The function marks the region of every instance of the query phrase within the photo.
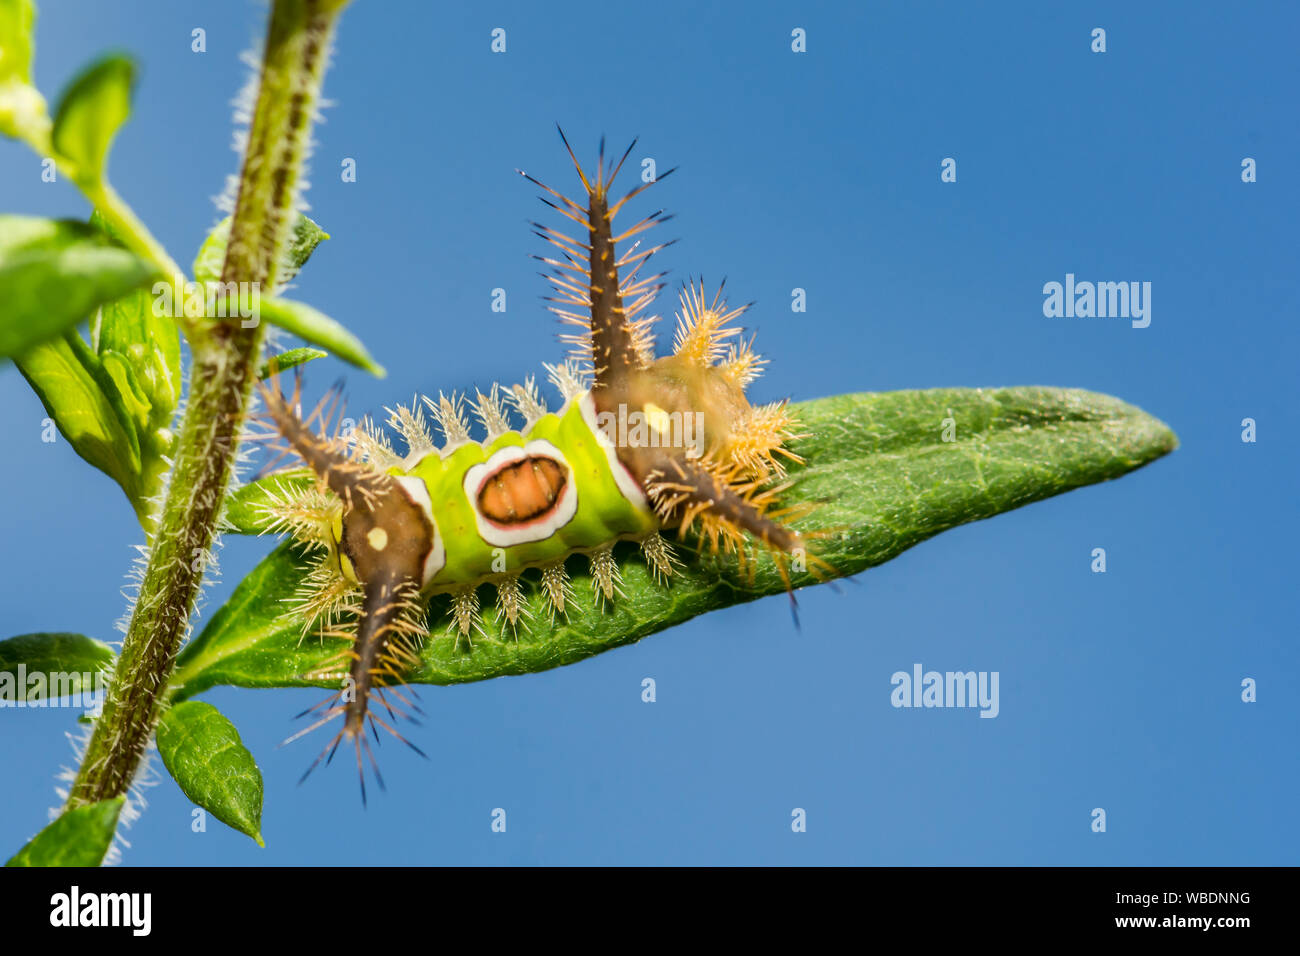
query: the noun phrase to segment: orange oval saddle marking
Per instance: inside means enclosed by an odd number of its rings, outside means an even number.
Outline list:
[[[485,479],[480,487],[477,503],[480,512],[492,522],[502,525],[522,524],[536,519],[555,507],[568,481],[567,472],[563,465],[551,458],[543,456],[531,456],[506,465]]]

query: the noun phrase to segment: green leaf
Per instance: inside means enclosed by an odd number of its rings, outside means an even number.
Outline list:
[[[14,867],[95,867],[101,863],[111,844],[124,798],[118,797],[68,810],[43,829],[5,864]]]
[[[75,303],[59,298],[69,309],[81,309],[91,302],[98,307],[91,322],[91,346],[72,328],[22,351],[15,360],[54,421],[79,455],[114,478],[126,493],[143,524],[148,521],[148,499],[159,491],[174,440],[170,427],[181,389],[179,334],[170,317],[154,315],[149,292],[142,288],[108,288],[102,302],[84,296]],[[33,261],[50,251],[73,244],[88,244],[128,256],[114,245],[115,233],[97,212],[89,224],[22,217],[0,217],[0,276],[5,262]],[[72,312],[70,325],[85,313]]]
[[[316,359],[329,356],[324,351],[308,347],[299,347],[269,357],[259,365],[258,380],[264,380],[283,371]]]
[[[199,282],[219,281],[223,269],[232,217],[227,216],[211,231],[202,244],[193,264],[194,279]]]
[[[141,492],[141,461],[139,439],[133,424],[134,420],[111,375],[74,329],[62,336],[45,342],[16,359],[17,366],[41,400],[49,416],[79,456],[117,481],[142,519],[146,508]]]
[[[31,67],[33,56],[33,37],[35,18],[35,8],[31,0],[0,0],[0,85],[12,81],[29,84],[31,80]]]
[[[294,469],[251,482],[233,491],[227,496],[224,517],[231,530],[237,533],[259,535],[272,530],[272,522],[265,507],[274,499],[282,497],[287,493],[305,490],[315,483],[310,471],[303,469]]]
[[[276,276],[277,285],[282,286],[294,278],[319,244],[331,237],[318,224],[303,214],[299,214],[282,262]]]
[[[113,381],[117,392],[136,427],[137,434],[147,425],[150,408],[149,398],[136,378],[133,366],[125,356],[114,351],[104,350],[99,356],[101,363]]]
[[[181,392],[180,334],[173,316],[156,312],[151,291],[138,289],[123,297],[104,304],[92,323],[92,347],[101,357],[112,351],[125,359],[148,402],[148,414],[138,424],[141,434],[155,438],[162,454],[170,452],[170,431],[159,433],[168,429]],[[120,243],[120,234],[97,209],[91,216],[89,223]]]
[[[0,214],[0,261],[10,256],[25,251],[57,248],[77,240],[98,239],[97,230],[82,221],[68,219],[56,220],[36,217]]]
[[[137,434],[140,451],[138,496],[144,499],[152,498],[160,490],[175,443],[172,425],[182,389],[179,334],[175,321],[168,315],[154,315],[151,296],[143,289],[104,305],[92,326],[94,349],[101,365],[111,378],[116,390],[115,406],[124,410],[130,416],[126,429]]]
[[[176,700],[188,698],[219,683],[259,687],[293,686],[306,661],[325,657],[319,646],[307,646],[305,655],[296,653],[299,631],[284,617],[285,605],[279,602],[293,591],[303,576],[301,554],[288,543],[281,545],[246,576],[229,599],[208,622],[200,636],[182,650],[170,683]],[[292,659],[275,660],[287,652]]]
[[[340,323],[308,305],[286,299],[262,298],[260,302],[260,317],[326,350],[337,357],[382,378],[387,373],[373,359],[360,341]]]
[[[167,427],[177,405],[182,387],[179,336],[175,321],[167,315],[154,315],[150,294],[142,289],[102,306],[96,327],[96,350],[101,358],[109,354],[119,355],[131,369],[147,402],[147,415],[139,424],[153,428]]]
[[[156,734],[157,745],[164,764],[187,798],[233,828],[253,838],[261,846],[265,846],[260,831],[263,791],[262,776],[251,754],[244,746],[234,725],[213,706],[204,702],[190,701],[177,704],[166,712],[159,723]]]
[[[0,216],[0,357],[14,357],[85,319],[100,305],[150,283],[157,273],[149,263],[114,244],[105,236],[85,223],[14,216]]]
[[[58,152],[74,166],[76,179],[86,183],[97,183],[103,179],[105,161],[113,139],[121,125],[129,115],[135,70],[134,63],[123,55],[110,55],[92,64],[75,78],[61,98],[55,110],[53,128],[53,145]]]
[[[107,644],[77,633],[45,632],[20,635],[0,641],[0,701],[17,701],[58,698],[95,690],[93,674],[111,671],[116,659],[114,652]],[[41,675],[39,681],[31,681],[34,675]]]
[[[0,133],[9,136],[29,136],[35,140],[47,129],[49,122],[44,99],[31,84],[31,74],[35,9],[31,0],[0,0]]]
[[[819,507],[796,527],[828,534],[815,543],[815,554],[845,576],[882,563],[947,528],[998,514],[1078,487],[1121,476],[1174,450],[1177,440],[1165,424],[1116,398],[1078,390],[1029,387],[1000,389],[944,389],[844,395],[792,406],[807,436],[791,445],[808,464],[790,470],[791,488],[782,497],[782,504],[812,503]],[[608,611],[597,609],[589,576],[572,560],[575,596],[569,620],[552,627],[534,586],[529,589],[534,626],[515,643],[485,616],[486,638],[476,638],[470,650],[448,636],[446,596],[433,599],[430,611],[431,636],[420,653],[420,665],[407,676],[413,682],[447,684],[545,670],[631,642],[705,612],[785,590],[771,559],[761,559],[751,580],[733,562],[682,553],[688,564],[665,588],[655,583],[631,545],[617,550],[626,594]],[[283,610],[303,576],[301,557],[286,543],[258,565],[182,654],[174,683],[176,695],[185,697],[217,684],[257,687],[324,684],[304,677],[341,648],[339,642],[302,639],[299,621]],[[955,441],[942,441],[946,418],[955,420]],[[796,587],[815,582],[807,574],[795,576]]]
[[[306,263],[319,243],[331,237],[319,225],[301,212],[295,221],[294,229],[277,277],[277,285],[282,285],[292,279]],[[223,269],[232,218],[227,215],[209,234],[202,245],[194,262],[194,273],[197,282],[219,281]]]

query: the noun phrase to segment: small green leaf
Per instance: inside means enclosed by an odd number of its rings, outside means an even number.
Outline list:
[[[15,360],[61,431],[79,455],[117,480],[143,523],[148,520],[148,499],[159,491],[174,440],[170,427],[181,389],[179,335],[169,316],[154,316],[149,292],[139,288],[111,290],[117,294],[99,305],[92,320],[90,347],[73,328],[28,349]],[[0,263],[34,257],[69,243],[89,243],[117,250],[113,229],[95,212],[90,224],[19,217],[0,217]]]
[[[0,0],[0,85],[12,81],[27,84],[31,83],[31,67],[33,56],[33,46],[32,42],[35,19],[35,8],[31,0]]]
[[[110,55],[90,65],[74,80],[61,98],[55,110],[53,130],[53,143],[56,150],[75,167],[75,176],[85,183],[95,183],[103,180],[105,160],[113,139],[121,125],[129,116],[135,68],[131,59],[121,55]]]
[[[262,298],[260,302],[260,317],[292,333],[309,342],[322,347],[335,356],[370,372],[378,377],[384,377],[386,373],[373,359],[360,341],[340,323],[306,304],[278,298]]]
[[[125,359],[149,404],[148,415],[139,425],[141,435],[154,437],[162,455],[170,452],[170,430],[164,435],[157,434],[168,429],[181,392],[180,336],[175,320],[169,315],[155,313],[152,291],[138,289],[123,297],[104,304],[92,321],[92,349],[101,357],[112,351]],[[90,216],[90,223],[115,241],[121,241],[117,231],[97,210]]]
[[[126,250],[79,241],[62,249],[43,250],[6,258],[0,265],[0,295],[3,299],[3,314],[0,323],[0,357],[13,357],[77,324],[100,304],[118,297],[149,282],[155,274],[150,265]]]
[[[133,422],[138,433],[147,426],[150,407],[149,399],[137,379],[131,362],[122,354],[105,349],[99,356],[102,365],[113,380],[116,390]]]
[[[14,357],[73,326],[90,315],[97,307],[150,283],[157,273],[152,266],[132,253],[113,245],[107,237],[84,223],[0,215],[0,357]]]
[[[187,798],[233,828],[243,832],[264,847],[260,831],[263,791],[262,775],[251,754],[244,746],[234,725],[213,706],[204,702],[187,701],[170,708],[160,721],[156,733],[157,745],[164,764]]]
[[[194,279],[200,283],[219,280],[223,269],[231,222],[231,217],[227,216],[214,227],[201,245],[193,264]]]
[[[58,220],[36,217],[0,214],[0,261],[19,252],[60,247],[79,240],[93,240],[97,238],[97,230],[78,220],[64,219]]]
[[[31,68],[33,57],[33,33],[35,18],[35,8],[31,0],[0,0],[0,133],[9,136],[26,135],[36,140],[48,126],[49,122],[44,99],[31,84]]]
[[[331,237],[306,215],[299,213],[277,277],[277,285],[282,285],[292,279],[306,263],[319,243]],[[202,245],[194,262],[194,273],[197,282],[219,281],[223,269],[232,217],[226,216],[209,234]]]
[[[264,380],[283,371],[316,359],[329,356],[327,352],[309,347],[299,347],[269,357],[259,365],[258,380]]]
[[[239,487],[227,496],[224,517],[234,532],[244,534],[262,534],[272,530],[272,522],[265,507],[273,500],[310,487],[315,483],[311,473],[305,469],[295,469],[266,477]]]
[[[282,262],[276,277],[277,286],[281,286],[293,279],[305,264],[319,244],[331,237],[318,224],[303,214],[299,214]]]
[[[114,652],[107,644],[77,633],[45,632],[20,635],[0,641],[0,701],[18,701],[59,698],[95,690],[93,674],[111,671],[116,659]]]
[[[5,864],[14,867],[96,867],[102,862],[111,844],[124,798],[118,797],[68,810],[44,828]]]
[[[96,350],[101,357],[113,353],[121,356],[134,373],[148,404],[148,415],[142,424],[154,428],[166,427],[170,422],[181,392],[180,343],[175,321],[168,316],[154,316],[149,292],[137,290],[124,297],[106,304],[101,309],[96,328]]]
[[[61,336],[44,342],[16,359],[16,364],[42,402],[49,416],[79,456],[117,481],[140,516],[146,507],[141,495],[141,463],[139,442],[130,413],[109,373],[74,329]]]
[[[1028,387],[999,389],[942,389],[846,395],[791,406],[807,436],[791,444],[807,465],[790,468],[791,487],[781,497],[782,505],[814,504],[817,509],[795,527],[827,534],[812,549],[840,575],[850,575],[884,562],[947,528],[985,518],[1082,486],[1119,477],[1172,451],[1178,442],[1167,426],[1139,409],[1108,396],[1078,390]],[[588,574],[571,561],[575,595],[567,622],[550,625],[533,578],[524,585],[533,614],[531,631],[513,640],[487,617],[470,650],[448,634],[446,596],[434,597],[429,614],[431,636],[419,653],[420,664],[407,675],[411,682],[448,684],[537,671],[573,662],[641,638],[708,611],[785,590],[773,561],[761,558],[751,579],[731,560],[704,558],[682,549],[686,565],[666,587],[656,583],[631,545],[616,550],[626,594],[608,610],[599,609]],[[190,696],[218,683],[254,687],[325,684],[307,677],[342,645],[301,636],[301,620],[284,610],[303,576],[303,557],[284,543],[253,570],[180,657],[173,685],[177,696]],[[945,418],[955,422],[954,441],[944,441]],[[807,574],[795,576],[796,587],[816,583]]]

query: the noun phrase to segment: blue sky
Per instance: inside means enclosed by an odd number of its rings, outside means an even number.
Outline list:
[[[219,689],[204,696],[234,720],[266,777],[265,850],[216,822],[193,834],[189,803],[165,775],[131,832],[128,864],[467,863],[1296,864],[1297,858],[1295,507],[1297,305],[1297,11],[1293,4],[1086,3],[658,4],[400,4],[358,0],[343,18],[307,200],[329,233],[293,292],[350,325],[390,372],[383,382],[331,362],[310,367],[309,388],[346,374],[350,408],[369,411],[419,392],[516,381],[561,354],[530,255],[542,248],[525,223],[545,212],[514,168],[572,187],[555,121],[587,159],[601,134],[679,172],[642,205],[678,214],[661,235],[682,240],[661,257],[675,279],[725,276],[772,364],[754,389],[758,400],[931,386],[1061,385],[1110,392],[1159,416],[1180,434],[1181,449],[1138,473],[943,534],[841,588],[803,591],[798,632],[779,597],[725,610],[563,670],[421,692],[429,718],[414,738],[432,759],[384,748],[388,790],[363,811],[346,765],[294,784],[315,750],[309,743],[274,749],[320,692]],[[211,200],[234,169],[230,101],[246,77],[238,56],[264,28],[261,3],[48,3],[38,26],[37,82],[51,97],[84,61],[110,47],[134,51],[142,65],[133,117],[110,157],[113,182],[183,263],[219,217]],[[118,489],[61,443],[40,443],[41,405],[11,367],[0,371],[3,631],[71,630],[111,639],[138,527]],[[58,765],[70,763],[70,711],[34,710],[0,714],[0,842],[15,850],[46,818]],[[928,669],[1000,672],[1000,715],[890,707],[890,676],[919,662]],[[1152,322],[1044,318],[1042,285],[1065,278],[1152,282]],[[37,159],[13,143],[0,143],[0,211],[84,217],[88,209],[68,184],[42,184]],[[270,543],[230,538],[207,607],[214,610]],[[507,30],[507,53],[489,52],[492,28]],[[790,312],[792,288],[807,289],[808,312]],[[1107,549],[1106,574],[1089,571],[1093,547]],[[1258,681],[1258,703],[1240,701],[1242,678]],[[489,311],[492,288],[508,293],[505,316]],[[207,53],[190,52],[192,28],[207,30]],[[1107,53],[1090,52],[1092,28],[1107,30]],[[1090,831],[1092,808],[1107,809],[1107,833]],[[641,703],[642,678],[657,680],[657,703]],[[1258,442],[1241,442],[1242,418],[1258,421]],[[957,160],[957,183],[939,181],[944,157]],[[1258,182],[1241,182],[1242,158],[1257,160]],[[807,810],[807,833],[791,832],[792,808]],[[357,160],[357,182],[340,181],[342,158]],[[790,51],[793,28],[807,30],[807,53]],[[495,807],[507,809],[507,833],[490,832]]]

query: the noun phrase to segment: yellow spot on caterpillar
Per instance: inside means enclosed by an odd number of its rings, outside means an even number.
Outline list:
[[[654,431],[661,435],[668,434],[671,430],[671,420],[669,414],[659,406],[653,403],[647,403],[643,408],[647,422]]]
[[[367,540],[371,548],[376,551],[383,551],[388,543],[388,536],[386,531],[381,527],[376,527],[371,529],[367,535]]]
[[[342,549],[341,545],[343,533],[342,526],[342,509],[332,517],[330,524],[332,541],[334,546],[332,550],[337,559],[340,571],[344,579],[354,584],[358,582],[353,565]]]
[[[359,583],[355,570],[350,559],[339,549],[337,554],[341,572],[345,579],[353,583]]]

